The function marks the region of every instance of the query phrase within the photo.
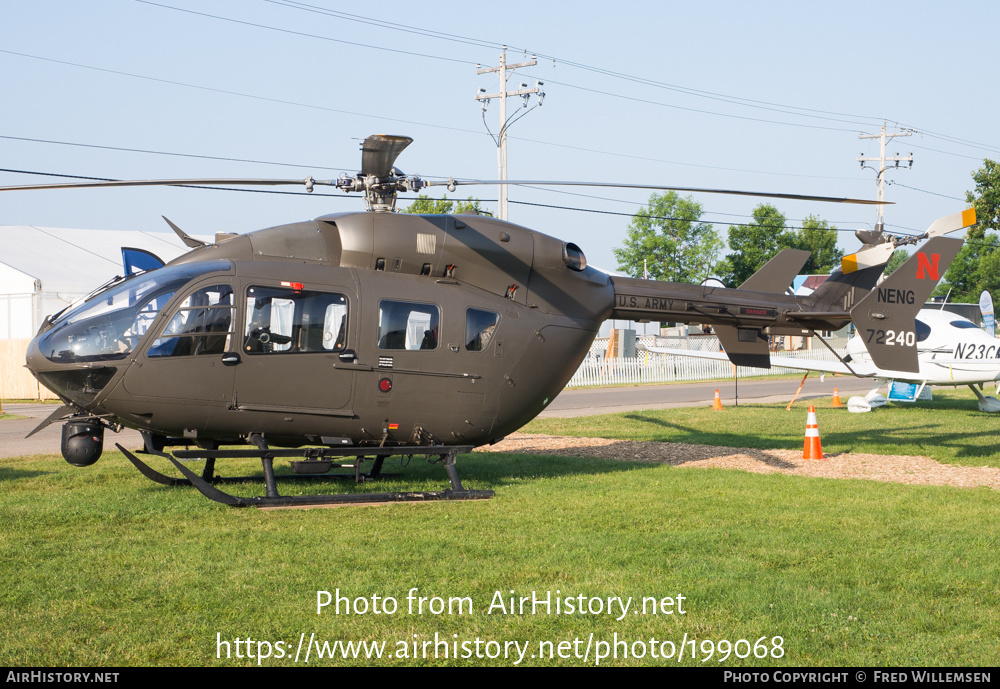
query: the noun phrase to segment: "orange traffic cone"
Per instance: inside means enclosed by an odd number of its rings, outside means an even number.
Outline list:
[[[820,460],[824,459],[823,455],[815,410],[814,406],[810,405],[807,418],[807,423],[804,442],[803,459],[811,459]]]
[[[713,403],[712,408],[714,410],[722,410],[723,406],[721,402],[719,391],[720,390],[716,389]]]
[[[832,405],[830,405],[834,408],[838,408],[843,407],[843,405],[840,399],[838,389],[834,387],[834,392],[833,396]]]

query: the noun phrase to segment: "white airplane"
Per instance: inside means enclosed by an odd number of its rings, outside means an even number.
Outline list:
[[[974,385],[1000,381],[1000,340],[992,337],[970,320],[950,312],[925,308],[918,311],[915,330],[919,367],[917,373],[882,368],[874,364],[862,335],[858,334],[849,340],[843,361],[829,361],[771,355],[770,366],[874,378],[878,384],[864,397],[853,397],[847,404],[852,411],[867,411],[886,404],[886,398],[876,392],[885,384],[889,383],[889,401],[912,401],[919,398],[929,399],[927,386],[951,386],[968,385],[978,398],[980,411],[1000,413],[1000,400],[992,396],[984,396]],[[647,347],[647,351],[700,358],[728,360],[726,353]],[[868,339],[878,336],[876,331],[867,330]]]

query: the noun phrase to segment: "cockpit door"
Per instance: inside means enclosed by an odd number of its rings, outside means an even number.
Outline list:
[[[137,398],[164,398],[196,404],[226,405],[232,398],[234,373],[224,360],[227,354],[234,346],[236,320],[234,291],[231,284],[216,281],[204,282],[194,287],[173,304],[165,319],[160,319],[156,327],[160,328],[145,351],[139,355],[124,377],[125,389]]]

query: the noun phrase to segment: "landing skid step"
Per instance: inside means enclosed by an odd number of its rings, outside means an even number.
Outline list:
[[[455,460],[458,454],[470,452],[473,446],[416,446],[369,448],[309,448],[293,450],[188,450],[175,452],[176,457],[163,451],[153,453],[170,461],[185,478],[173,478],[160,473],[117,443],[118,448],[145,477],[167,486],[192,485],[211,500],[231,506],[286,507],[315,505],[356,504],[442,500],[474,500],[491,498],[496,494],[491,490],[468,490],[463,488],[455,468]],[[281,496],[277,490],[277,480],[306,480],[314,478],[353,478],[359,483],[387,476],[380,473],[383,461],[393,455],[421,455],[427,457],[437,456],[444,466],[451,484],[451,489],[440,491],[425,491],[297,496]],[[303,474],[275,476],[272,461],[277,457],[303,457],[308,460],[322,459],[355,456],[354,465],[337,465],[355,468],[354,475],[340,474]],[[215,459],[260,458],[264,471],[264,477],[219,477],[214,474]],[[258,482],[265,482],[266,495],[255,497],[234,496],[215,487],[215,483]],[[205,469],[200,476],[182,464],[178,459],[206,459]],[[367,455],[374,455],[375,465],[370,473],[361,473],[359,467]]]

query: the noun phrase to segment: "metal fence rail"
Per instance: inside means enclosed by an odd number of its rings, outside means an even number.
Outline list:
[[[794,369],[779,367],[764,369],[749,367],[735,367],[729,362],[659,354],[645,353],[636,358],[604,359],[589,358],[583,362],[566,387],[572,387],[693,381],[732,378],[735,370],[740,377],[790,374]],[[829,351],[784,352],[779,356],[787,358],[804,358],[837,361]]]

